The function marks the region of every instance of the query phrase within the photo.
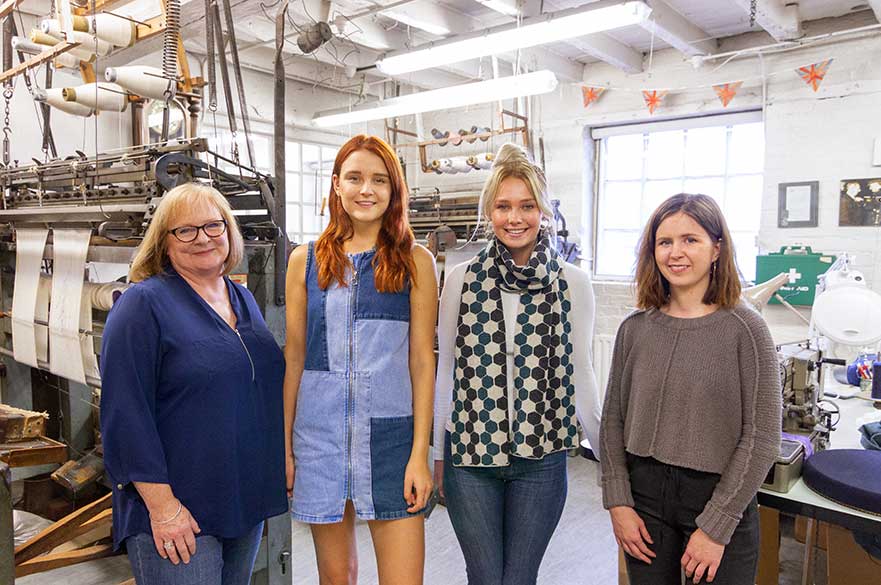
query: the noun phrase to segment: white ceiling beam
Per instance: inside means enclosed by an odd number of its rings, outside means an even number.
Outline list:
[[[568,82],[582,82],[584,72],[582,64],[540,47],[533,47],[520,50],[520,62],[529,66],[530,70],[538,70],[547,69],[555,73],[559,81]],[[517,57],[516,53],[504,53],[496,56],[499,58],[515,64]]]
[[[677,12],[662,0],[647,0],[652,9],[649,20],[644,21],[641,25],[646,30],[655,34],[663,40],[684,54],[690,57],[710,54],[716,51],[717,47],[716,42],[705,32]]]
[[[115,67],[127,65],[143,57],[157,53],[161,50],[164,40],[163,35],[159,34],[148,39],[140,41],[131,47],[119,49],[109,56],[101,60],[101,66]],[[183,39],[196,37],[203,41],[205,37],[205,13],[204,2],[193,0],[181,6],[181,14],[180,19],[181,25],[180,34]],[[250,0],[230,0],[234,21],[238,21],[252,15],[261,13],[261,3]]]
[[[802,37],[801,21],[797,2],[782,0],[757,0],[756,22],[777,41],[792,40]],[[751,8],[751,0],[735,0],[748,14]]]
[[[449,9],[430,0],[416,0],[416,1],[379,12],[384,16],[388,17],[410,26],[438,36],[444,36],[455,33],[459,33],[472,29],[473,23],[472,19]]]
[[[597,33],[577,39],[572,39],[567,42],[594,58],[601,60],[629,74],[643,72],[643,57],[641,53],[626,45],[602,33]]]
[[[870,6],[874,13],[876,20],[881,24],[881,0],[867,0],[869,6]]]

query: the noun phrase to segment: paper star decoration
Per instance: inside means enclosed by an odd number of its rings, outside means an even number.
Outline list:
[[[713,88],[721,102],[723,107],[727,107],[736,94],[743,82],[741,81],[736,82],[714,85]]]
[[[814,92],[818,91],[819,85],[822,82],[833,59],[828,59],[821,62],[815,63],[808,66],[798,68],[796,71],[805,83],[812,86]]]
[[[651,114],[659,107],[663,99],[667,93],[667,91],[651,90],[642,90],[646,106]]]
[[[606,88],[602,87],[594,87],[582,86],[583,100],[583,106],[586,108],[593,104],[600,96],[604,92]]]

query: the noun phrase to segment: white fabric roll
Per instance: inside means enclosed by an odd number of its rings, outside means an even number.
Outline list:
[[[84,384],[86,372],[94,375],[97,368],[93,369],[94,354],[91,337],[79,332],[85,316],[83,297],[85,262],[91,236],[91,229],[53,229],[53,278],[49,322],[50,371],[58,375]],[[86,330],[91,329],[91,317],[89,313]]]
[[[16,232],[16,266],[13,292],[12,319],[13,356],[16,361],[27,364],[33,367],[38,367],[37,359],[46,360],[46,337],[45,326],[41,330],[34,323],[40,303],[39,286],[42,261],[48,230],[40,228],[18,228]]]

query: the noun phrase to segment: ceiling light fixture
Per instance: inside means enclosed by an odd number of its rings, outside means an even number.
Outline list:
[[[565,10],[524,20],[519,26],[515,23],[503,25],[451,41],[433,43],[408,51],[392,53],[377,62],[377,69],[389,75],[395,75],[417,71],[482,57],[564,40],[602,31],[638,24],[646,20],[651,12],[651,8],[641,0],[622,1],[616,0],[607,0],[589,4],[588,6]]]
[[[551,71],[542,70],[531,73],[448,87],[389,99],[356,108],[316,113],[312,121],[314,125],[321,127],[337,126],[438,110],[448,109],[512,98],[543,94],[554,90],[557,86],[557,79]]]

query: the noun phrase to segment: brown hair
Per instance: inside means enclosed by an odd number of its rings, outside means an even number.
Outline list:
[[[379,156],[383,161],[389,176],[391,195],[388,207],[384,213],[376,244],[376,254],[373,261],[376,289],[381,292],[397,292],[403,290],[407,281],[413,283],[416,271],[412,250],[415,239],[408,220],[408,205],[409,193],[399,159],[389,145],[380,138],[363,134],[352,137],[338,150],[333,169],[333,175],[339,177],[343,163],[351,154],[359,150],[365,150]],[[350,262],[343,249],[343,243],[353,236],[353,224],[332,186],[328,196],[330,215],[329,223],[315,244],[315,252],[318,263],[318,285],[325,290],[334,280],[341,286],[346,286],[345,274]]]
[[[636,271],[637,306],[643,309],[660,308],[669,302],[669,283],[659,270],[655,258],[656,236],[660,224],[669,216],[681,212],[695,220],[708,234],[712,241],[719,244],[719,256],[711,272],[709,285],[702,300],[704,304],[716,304],[725,308],[732,308],[738,304],[741,292],[741,282],[735,259],[735,254],[731,236],[722,212],[715,200],[707,195],[680,193],[665,200],[653,213],[645,227],[638,246],[638,255]]]
[[[227,234],[229,245],[229,253],[224,264],[223,274],[228,276],[244,256],[244,244],[236,219],[226,198],[218,191],[209,185],[197,183],[186,183],[173,188],[162,197],[133,261],[129,273],[129,281],[139,282],[164,271],[169,262],[166,240],[172,222],[183,210],[194,205],[199,201],[215,206],[227,224]]]

